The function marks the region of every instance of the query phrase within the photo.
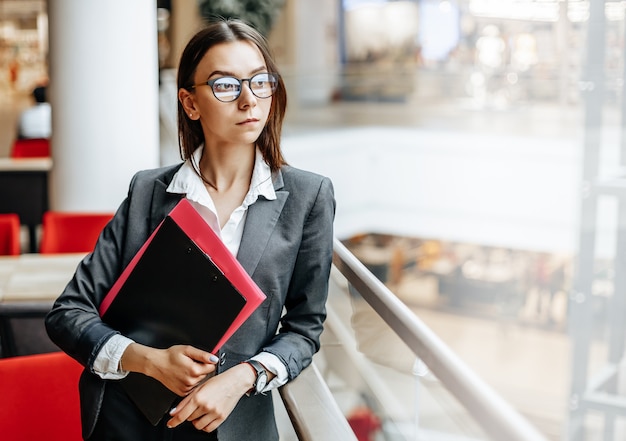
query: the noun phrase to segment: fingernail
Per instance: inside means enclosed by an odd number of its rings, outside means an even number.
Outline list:
[[[212,354],[211,354],[209,358],[210,362],[217,363],[219,360],[220,359],[216,356]]]
[[[169,412],[170,415],[176,411],[176,407],[172,408]]]

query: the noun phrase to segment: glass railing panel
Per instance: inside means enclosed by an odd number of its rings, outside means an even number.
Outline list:
[[[339,271],[334,268],[331,277],[328,307],[328,316],[322,340],[322,349],[316,356],[315,361],[340,407],[358,436],[376,436],[382,440],[486,440],[490,439],[467,411],[426,366],[348,282]]]

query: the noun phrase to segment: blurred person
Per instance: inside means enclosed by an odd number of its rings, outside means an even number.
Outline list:
[[[46,318],[47,331],[55,342],[85,367],[80,383],[83,435],[87,440],[238,440],[279,440],[270,391],[297,377],[319,349],[325,314],[332,254],[335,203],[332,184],[328,178],[287,166],[280,147],[280,135],[286,107],[286,90],[263,36],[251,27],[238,20],[218,20],[193,36],[182,53],[178,70],[178,125],[183,163],[137,173],[131,181],[129,192],[111,222],[105,227],[93,251],[82,263]],[[102,321],[97,308],[123,270],[157,225],[184,196],[191,202],[245,267],[268,298],[222,347],[223,363],[217,356],[194,347],[177,345],[162,350],[133,342]],[[130,372],[138,372],[157,379],[182,398],[175,408],[154,427],[135,407],[117,381]]]
[[[51,107],[46,98],[46,86],[41,85],[33,88],[32,96],[34,99],[34,105],[22,111],[19,117],[18,123],[17,136],[22,139],[27,138],[50,138],[51,134]]]
[[[486,71],[491,74],[496,72],[504,66],[506,45],[505,40],[501,37],[499,28],[494,25],[486,25],[476,43],[476,54],[479,65]]]

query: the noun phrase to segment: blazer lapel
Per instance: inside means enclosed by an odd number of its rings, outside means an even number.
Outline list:
[[[273,200],[267,200],[261,197],[249,207],[243,234],[237,258],[249,275],[252,275],[268,243],[289,194],[287,190],[280,190],[284,187],[282,174],[279,170],[274,176],[274,187],[277,198]],[[166,192],[166,188],[176,170],[156,182],[153,191],[150,224],[152,232],[176,205],[184,195]]]
[[[184,196],[184,194],[170,193],[166,191],[168,185],[171,180],[171,176],[167,176],[164,180],[157,180],[155,183],[152,196],[152,202],[150,220],[150,231],[154,231],[159,224]]]
[[[275,175],[274,184],[277,199],[273,200],[269,200],[260,198],[248,208],[248,211],[243,234],[237,258],[248,274],[252,276],[264,251],[268,244],[271,235],[275,227],[289,194],[287,190],[280,190],[283,186],[282,174],[279,170]]]

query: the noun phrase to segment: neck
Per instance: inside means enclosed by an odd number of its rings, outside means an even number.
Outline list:
[[[241,151],[236,154],[226,154],[222,151],[217,152],[205,149],[196,168],[199,176],[207,187],[209,191],[213,190],[217,192],[224,191],[238,184],[249,186],[255,160],[255,149],[249,150],[245,152]]]
[[[198,174],[204,183],[206,185],[210,188],[216,191],[219,191],[218,187],[213,183],[206,178],[204,176],[200,170],[197,170]]]

